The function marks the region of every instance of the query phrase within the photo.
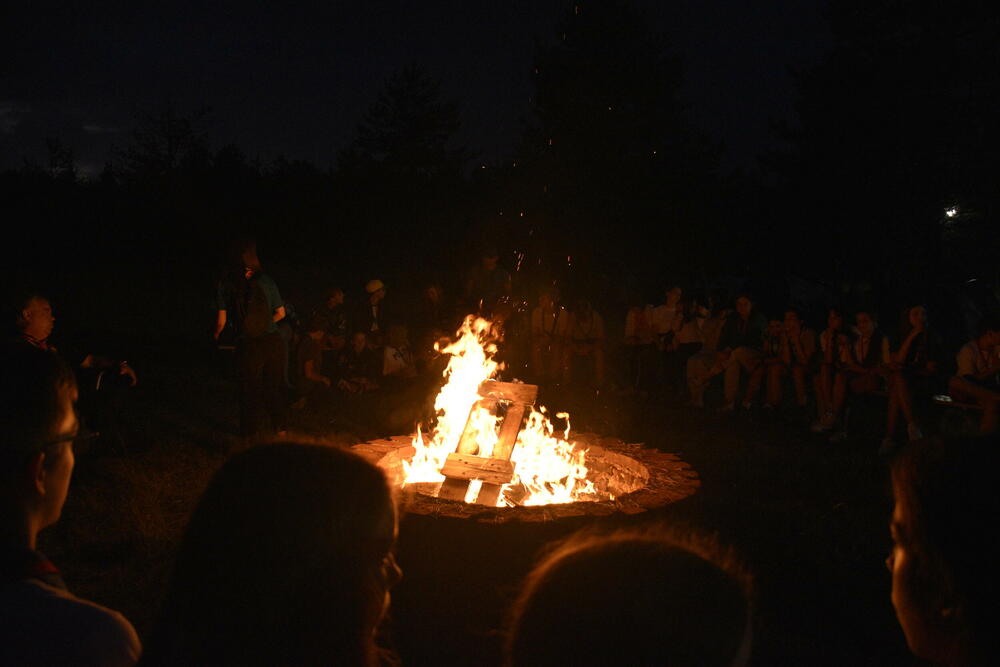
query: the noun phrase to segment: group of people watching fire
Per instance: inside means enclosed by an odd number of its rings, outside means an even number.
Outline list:
[[[368,281],[362,294],[349,299],[341,286],[328,287],[321,302],[302,320],[292,317],[271,277],[262,271],[254,244],[244,244],[234,256],[232,273],[219,283],[215,337],[220,339],[230,322],[236,339],[242,430],[245,435],[287,429],[287,405],[322,410],[335,406],[355,420],[371,420],[372,403],[363,396],[377,391],[379,403],[423,404],[434,389],[444,368],[439,354],[467,314],[490,318],[505,376],[544,385],[588,386],[641,395],[672,396],[700,409],[711,386],[721,385],[720,413],[788,407],[803,414],[812,413],[812,430],[838,440],[846,437],[849,408],[857,395],[883,395],[887,404],[883,445],[888,450],[905,429],[905,439],[919,439],[928,427],[926,407],[933,397],[981,410],[981,431],[995,431],[1000,400],[1000,324],[995,313],[984,316],[973,336],[956,352],[947,350],[923,303],[904,308],[898,330],[891,337],[879,325],[877,313],[871,307],[827,308],[822,326],[812,328],[798,306],[788,306],[764,316],[752,295],[740,293],[731,302],[713,292],[688,293],[679,286],[668,286],[659,305],[635,303],[627,310],[621,344],[611,345],[604,318],[587,298],[562,300],[558,286],[542,287],[534,305],[512,298],[511,275],[499,265],[497,250],[489,248],[467,277],[462,295],[449,301],[438,283],[428,284],[411,304],[386,299],[387,287],[379,278]],[[403,421],[421,416],[409,411]]]
[[[704,408],[706,389],[715,378],[721,377],[722,397],[718,412],[724,414],[755,409],[776,410],[788,402],[802,413],[815,410],[814,433],[831,433],[833,441],[846,437],[846,409],[853,395],[884,394],[887,406],[883,444],[887,450],[897,438],[902,416],[907,440],[920,439],[926,427],[921,408],[935,398],[941,402],[961,404],[981,410],[980,431],[995,432],[1000,401],[1000,320],[994,312],[981,317],[974,334],[949,359],[940,333],[931,326],[926,306],[917,303],[903,309],[897,335],[892,338],[879,327],[877,315],[872,308],[858,307],[849,314],[837,306],[826,309],[824,326],[817,331],[807,324],[799,307],[787,306],[770,318],[761,313],[750,294],[737,295],[732,310],[704,295],[685,299],[680,287],[667,288],[663,305],[630,308],[624,328],[629,390],[642,391],[651,388],[679,392],[685,387],[689,406]],[[785,385],[791,385],[790,401],[786,401]]]
[[[379,634],[389,607],[391,590],[403,575],[395,556],[399,513],[382,470],[344,449],[295,437],[268,441],[234,454],[213,477],[189,520],[155,625],[142,644],[133,626],[119,613],[71,594],[55,565],[37,550],[38,533],[59,520],[75,463],[74,446],[84,435],[74,406],[79,390],[74,373],[55,351],[22,344],[4,351],[0,398],[3,402],[0,453],[0,664],[177,665],[210,664],[392,664],[393,656]],[[661,528],[645,527],[614,532],[584,531],[549,549],[524,580],[513,606],[505,636],[505,662],[511,665],[616,664],[746,665],[752,656],[756,626],[750,576],[736,559],[706,537],[673,535]],[[891,528],[893,547],[885,563],[892,574],[891,598],[909,647],[919,656],[946,666],[992,664],[1000,655],[989,615],[997,592],[997,544],[989,529],[1000,516],[992,481],[1000,450],[996,436],[950,440],[920,439],[906,445],[895,456],[890,470],[895,502]]]

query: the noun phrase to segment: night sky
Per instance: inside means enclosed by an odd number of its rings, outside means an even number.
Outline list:
[[[0,40],[5,51],[0,68],[0,170],[20,166],[26,157],[43,166],[47,158],[46,138],[56,138],[74,150],[82,175],[96,175],[116,147],[125,147],[138,113],[158,113],[169,101],[180,114],[210,108],[206,128],[214,148],[232,142],[264,163],[280,155],[331,167],[337,150],[351,141],[356,124],[377,95],[386,76],[412,63],[443,82],[444,96],[461,104],[463,125],[461,141],[484,161],[502,160],[513,151],[532,95],[531,69],[535,40],[554,40],[556,23],[574,3],[561,0],[452,0],[429,2],[369,1],[308,3],[293,9],[281,3],[158,3],[156,9],[123,3],[121,7],[79,3],[23,3],[4,12]],[[770,119],[794,121],[794,95],[788,70],[818,62],[832,41],[823,16],[825,2],[793,0],[678,0],[636,2],[646,11],[653,26],[667,35],[685,61],[685,99],[693,119],[711,138],[725,142],[724,166],[752,169],[755,157],[772,142]]]

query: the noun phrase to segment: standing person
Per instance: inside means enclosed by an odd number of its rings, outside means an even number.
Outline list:
[[[396,511],[383,471],[354,454],[323,444],[281,442],[258,446],[235,455],[215,474],[194,512],[181,542],[165,599],[143,657],[144,665],[309,665],[330,664],[366,667],[381,663],[375,635],[388,610],[391,589],[402,577],[393,555],[398,531]]]
[[[217,317],[214,336],[217,341],[227,323],[232,322],[236,333],[236,355],[239,386],[240,418],[240,430],[243,437],[251,437],[268,430],[267,421],[271,431],[285,432],[287,420],[283,387],[285,362],[283,342],[276,323],[286,316],[284,304],[274,280],[264,272],[254,242],[245,242],[235,245],[228,275],[219,283],[217,291]]]
[[[917,656],[934,664],[958,667],[999,664],[1000,660],[1000,638],[993,620],[1000,589],[997,566],[1000,554],[994,528],[1000,520],[1000,496],[996,492],[995,475],[1000,463],[1000,439],[994,436],[948,439],[928,438],[905,444],[891,464],[891,480],[895,505],[890,529],[893,545],[886,564],[892,576],[891,600],[909,649]]]
[[[982,407],[983,413],[980,429],[984,434],[996,431],[998,412],[1000,405],[1000,357],[997,352],[1000,347],[1000,316],[988,315],[982,318],[978,327],[977,335],[960,349],[957,355],[957,373],[949,380],[949,390],[954,397],[973,401]]]
[[[66,499],[75,462],[73,447],[80,428],[73,406],[77,388],[71,371],[56,355],[37,349],[19,349],[6,352],[0,381],[0,400],[4,406],[0,416],[0,637],[0,665],[102,665],[127,667],[136,663],[142,648],[133,626],[118,613],[69,593],[56,566],[37,550],[37,534],[58,521]]]
[[[127,361],[119,361],[76,349],[72,345],[56,347],[51,341],[55,320],[51,303],[46,297],[34,292],[29,292],[21,296],[15,305],[18,336],[14,342],[17,346],[35,348],[58,355],[73,368],[77,377],[80,394],[77,409],[84,422],[90,428],[102,434],[94,449],[125,452],[127,445],[119,418],[129,389],[137,384],[137,375]]]
[[[741,370],[751,374],[761,363],[764,332],[767,322],[763,315],[757,312],[749,295],[743,293],[735,300],[735,311],[730,315],[722,332],[719,344],[718,359],[724,371],[724,403],[720,412],[733,412],[739,392]]]

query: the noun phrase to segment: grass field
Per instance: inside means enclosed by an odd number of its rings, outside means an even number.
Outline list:
[[[918,664],[908,656],[889,601],[889,577],[883,562],[889,547],[887,524],[891,507],[884,466],[876,455],[880,433],[877,425],[836,446],[814,437],[804,427],[805,417],[741,416],[727,418],[670,405],[667,401],[555,391],[541,397],[550,408],[571,411],[575,429],[608,434],[678,454],[699,472],[703,486],[691,497],[640,519],[690,525],[715,534],[740,552],[756,576],[757,606],[754,665],[873,665]],[[72,591],[124,612],[143,635],[149,631],[169,573],[171,557],[190,511],[214,470],[241,445],[236,436],[235,389],[221,361],[208,353],[183,352],[179,346],[147,346],[130,353],[141,376],[124,416],[130,427],[130,448],[126,456],[82,457],[61,523],[42,534],[40,547],[61,567]],[[496,661],[500,637],[496,630],[517,583],[543,543],[578,526],[570,521],[530,526],[494,526],[414,516],[402,520],[399,558],[405,577],[395,594],[390,637],[405,664],[490,664]],[[341,431],[329,435],[347,445],[357,436]],[[486,572],[474,562],[485,556],[494,565]]]

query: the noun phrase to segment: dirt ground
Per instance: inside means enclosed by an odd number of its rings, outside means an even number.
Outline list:
[[[884,465],[876,455],[879,438],[877,422],[836,446],[809,434],[806,415],[746,415],[726,418],[677,406],[677,401],[555,390],[542,392],[541,403],[572,413],[574,428],[611,435],[680,455],[698,471],[703,486],[694,496],[637,519],[687,525],[712,533],[738,550],[755,576],[757,594],[753,665],[917,665],[908,655],[889,600],[890,580],[883,561],[889,549],[888,520],[891,508]],[[193,351],[174,345],[152,345],[132,351],[130,361],[141,373],[124,415],[130,431],[126,455],[82,456],[61,523],[43,533],[40,547],[60,566],[72,591],[124,612],[144,636],[150,629],[169,574],[172,555],[190,511],[214,470],[238,447],[235,390],[224,360],[209,350]],[[389,639],[405,664],[494,664],[498,661],[502,618],[520,580],[545,542],[574,530],[581,520],[528,525],[495,525],[410,515],[402,520],[398,559],[405,575],[394,595]],[[326,434],[345,445],[358,440],[360,435],[335,424]],[[323,432],[326,424],[298,417],[300,428]]]

